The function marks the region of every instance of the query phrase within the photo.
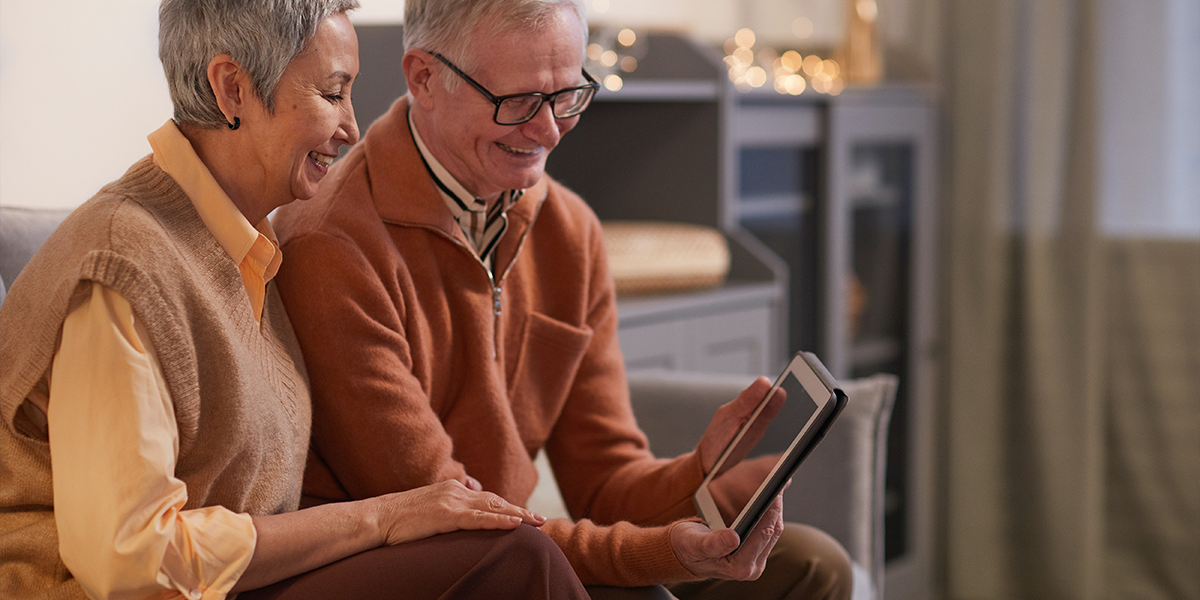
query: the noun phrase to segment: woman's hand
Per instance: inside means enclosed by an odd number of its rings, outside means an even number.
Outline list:
[[[376,522],[383,537],[383,544],[392,545],[459,530],[492,529],[513,529],[523,522],[535,526],[545,524],[545,517],[510,503],[494,493],[472,490],[454,479],[406,491],[387,495],[370,500],[376,513]]]
[[[495,494],[469,489],[463,483],[451,480],[403,492],[358,501],[330,503],[289,513],[253,517],[257,539],[253,558],[232,591],[255,589],[328,564],[354,554],[384,545],[393,545],[463,529],[513,529],[523,522],[536,526],[544,524],[545,518],[507,502]],[[479,483],[468,478],[468,483],[476,487]]]

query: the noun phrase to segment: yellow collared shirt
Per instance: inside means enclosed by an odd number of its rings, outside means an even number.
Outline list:
[[[173,475],[178,449],[178,432],[169,391],[148,335],[127,301],[113,290],[97,285],[74,299],[63,327],[61,344],[48,375],[49,398],[30,398],[45,413],[51,444],[55,507],[61,557],[91,597],[179,597],[212,600],[224,598],[250,563],[257,537],[250,517],[217,506],[185,511],[187,486]],[[238,266],[254,315],[260,320],[268,281],[275,276],[282,257],[268,219],[253,227],[224,192],[174,123],[170,121],[148,136],[156,165],[170,175],[190,198],[207,228]]]

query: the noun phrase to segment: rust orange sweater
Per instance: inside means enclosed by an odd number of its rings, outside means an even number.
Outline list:
[[[670,460],[653,458],[633,417],[617,336],[616,303],[598,219],[579,197],[545,177],[509,211],[509,228],[495,254],[498,292],[444,203],[422,163],[407,124],[407,103],[403,98],[372,126],[361,143],[332,169],[317,197],[282,208],[274,220],[286,258],[276,280],[305,355],[313,390],[313,443],[305,485],[306,494],[332,500],[362,498],[470,475],[512,503],[525,504],[538,479],[532,458],[545,449],[573,520],[552,520],[542,528],[560,545],[584,583],[632,586],[695,579],[676,559],[668,541],[672,522],[695,515],[690,498],[703,476],[695,452]]]

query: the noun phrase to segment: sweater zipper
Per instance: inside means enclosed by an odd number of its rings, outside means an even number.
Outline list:
[[[499,330],[499,326],[501,314],[501,288],[499,284],[493,283],[492,292],[494,315],[493,323],[494,325],[493,339],[494,337],[493,354],[493,359],[498,362]]]
[[[501,302],[503,281],[514,266],[527,238],[529,232],[536,221],[545,200],[544,196],[537,204],[527,226],[521,234],[520,240],[511,260],[506,267],[504,272],[497,280],[492,269],[487,268],[474,249],[439,228],[428,225],[411,223],[407,224],[399,222],[393,224],[419,227],[438,233],[473,256],[488,278],[492,293],[493,321],[493,361],[499,361],[500,318],[502,313]]]

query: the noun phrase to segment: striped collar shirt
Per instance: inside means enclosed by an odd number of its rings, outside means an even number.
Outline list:
[[[507,211],[524,195],[524,189],[501,192],[500,198],[489,207],[485,199],[475,197],[452,176],[428,149],[416,128],[410,109],[408,117],[408,124],[426,168],[453,216],[488,272],[492,273],[492,260],[494,252],[507,228]]]

